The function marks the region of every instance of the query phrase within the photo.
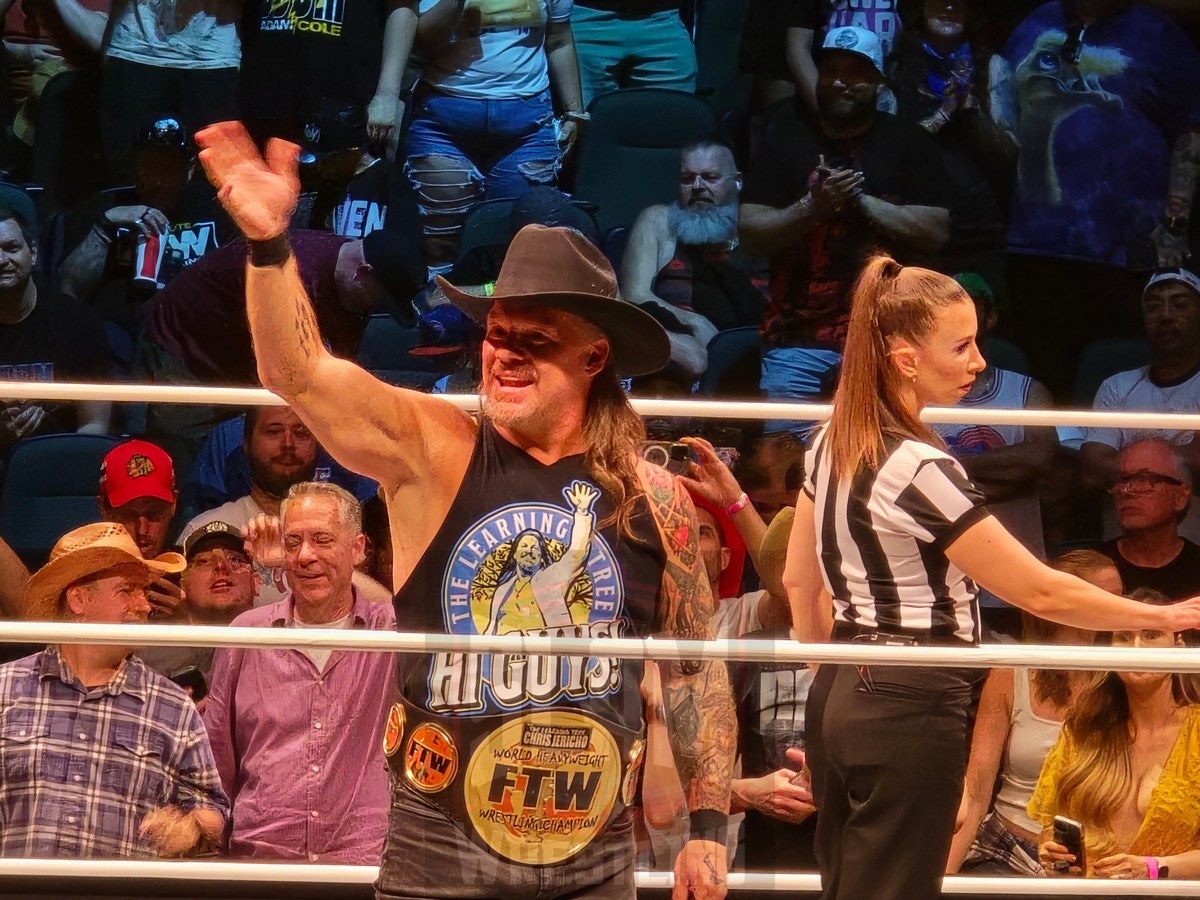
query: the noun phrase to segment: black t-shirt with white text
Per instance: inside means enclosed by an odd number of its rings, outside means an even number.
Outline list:
[[[73,382],[95,382],[112,380],[109,352],[101,322],[92,312],[71,297],[39,290],[38,300],[30,314],[15,324],[0,324],[0,381]],[[37,401],[48,413],[36,433],[43,434],[74,431],[78,425],[74,405],[67,402]]]

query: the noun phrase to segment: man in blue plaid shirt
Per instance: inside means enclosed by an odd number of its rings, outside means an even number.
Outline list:
[[[182,689],[146,667],[127,647],[63,644],[0,667],[0,855],[7,857],[144,857],[191,855],[218,843],[229,812],[204,727],[194,705]],[[184,569],[184,559],[172,552],[147,560],[121,525],[104,523],[79,527],[58,541],[46,566],[33,575],[25,592],[25,616],[37,620],[65,620],[109,624],[146,622],[149,608],[144,588],[155,578]]]

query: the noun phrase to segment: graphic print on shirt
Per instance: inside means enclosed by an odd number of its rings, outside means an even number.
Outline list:
[[[457,541],[443,578],[440,600],[447,629],[452,634],[581,637],[620,637],[624,629],[624,588],[620,567],[606,540],[598,533],[594,505],[601,492],[588,482],[576,480],[562,490],[565,506],[541,502],[510,504],[480,519]],[[561,698],[580,699],[609,696],[622,686],[619,660],[604,658],[527,656],[523,654],[478,654],[444,653],[434,655],[429,678],[430,711],[462,713],[519,709],[550,704]]]
[[[265,0],[260,25],[262,32],[275,31],[302,32],[325,35],[334,38],[341,38],[345,13],[345,0]]]
[[[1063,30],[1051,29],[1042,33],[1022,60],[1015,66],[1015,76],[1020,106],[1018,175],[1022,193],[1028,197],[1039,197],[1049,205],[1058,205],[1064,196],[1054,157],[1055,135],[1062,123],[1079,111],[1088,108],[1121,109],[1125,103],[1120,96],[1105,89],[1104,78],[1122,74],[1133,60],[1118,48],[1082,45],[1076,51]]]

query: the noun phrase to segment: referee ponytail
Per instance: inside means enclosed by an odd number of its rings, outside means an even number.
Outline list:
[[[937,445],[941,443],[935,432],[920,421],[919,411],[910,409],[902,400],[902,376],[892,357],[892,339],[901,338],[917,344],[934,329],[939,309],[970,298],[956,282],[943,274],[917,267],[904,267],[890,257],[880,255],[870,258],[852,290],[850,316],[841,374],[828,429],[828,440],[833,468],[840,477],[852,477],[862,466],[873,467],[879,462],[885,432],[896,432]]]

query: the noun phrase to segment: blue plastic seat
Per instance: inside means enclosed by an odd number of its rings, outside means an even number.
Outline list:
[[[0,499],[0,533],[31,570],[45,563],[54,544],[68,530],[100,519],[97,501],[100,467],[103,457],[125,438],[71,433],[31,437],[17,444],[10,456]]]

